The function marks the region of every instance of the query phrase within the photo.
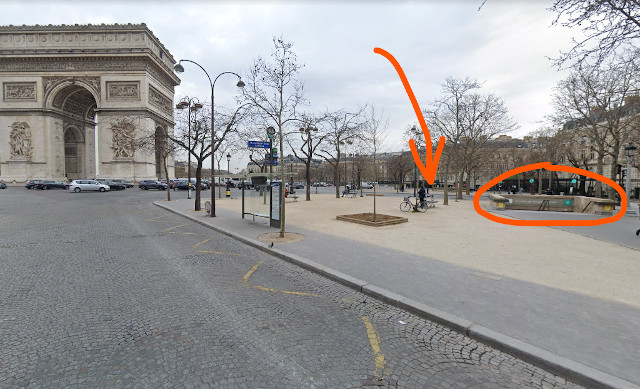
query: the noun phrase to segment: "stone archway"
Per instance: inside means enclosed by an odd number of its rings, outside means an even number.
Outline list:
[[[65,172],[65,177],[69,180],[78,179],[86,176],[85,172],[86,168],[84,162],[84,138],[78,128],[72,125],[68,125],[64,130]]]
[[[54,158],[52,169],[57,175],[61,172],[67,180],[86,178],[94,178],[96,170],[95,161],[95,149],[92,142],[86,142],[86,139],[94,139],[96,131],[96,111],[97,104],[95,95],[96,90],[90,91],[88,86],[77,82],[73,79],[59,81],[57,86],[50,91],[45,102],[47,109],[57,117],[62,119],[62,127],[54,126],[53,132],[62,131],[63,144],[61,149],[64,153],[64,158]],[[55,139],[60,134],[56,134]]]
[[[174,58],[145,25],[115,25],[36,26],[0,26],[0,180],[18,183],[29,179],[120,178],[134,180],[157,178],[157,158],[152,154],[136,150],[134,141],[152,135],[159,126],[169,133],[173,132],[173,104],[174,88],[180,82],[173,72]],[[173,176],[173,160],[168,169]]]

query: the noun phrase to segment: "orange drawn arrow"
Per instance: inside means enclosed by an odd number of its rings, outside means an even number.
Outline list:
[[[521,226],[596,226],[615,222],[622,218],[626,211],[628,199],[622,187],[610,179],[587,170],[561,165],[553,165],[549,162],[540,162],[519,167],[508,171],[498,176],[487,183],[477,190],[473,200],[474,207],[477,213],[486,218],[492,221],[508,225]],[[583,176],[591,177],[604,183],[610,186],[620,194],[621,198],[621,202],[620,209],[617,214],[606,218],[586,220],[563,220],[559,219],[541,220],[516,220],[500,217],[490,213],[481,208],[479,201],[480,197],[483,193],[503,180],[519,173],[538,169],[545,169],[551,171],[564,171]]]
[[[409,139],[409,145],[416,165],[420,170],[422,175],[430,185],[434,185],[439,160],[443,150],[446,137],[442,136],[439,139],[435,154],[431,160],[432,150],[431,136],[419,106],[408,81],[400,65],[394,57],[386,51],[380,48],[374,48],[374,52],[383,56],[391,62],[398,74],[402,82],[408,96],[411,102],[425,137],[426,145],[426,152],[425,163],[423,164],[420,158],[414,139]]]

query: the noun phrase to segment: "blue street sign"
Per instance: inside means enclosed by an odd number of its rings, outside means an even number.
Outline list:
[[[248,141],[248,147],[251,148],[267,148],[267,150],[270,146],[269,142],[257,141]]]

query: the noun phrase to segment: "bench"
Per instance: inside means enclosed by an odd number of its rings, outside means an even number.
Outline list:
[[[342,197],[348,197],[355,198],[357,195],[357,191],[355,190],[350,190],[345,193],[344,191]]]
[[[438,201],[434,199],[434,195],[426,195],[425,199],[425,203],[426,203],[428,207],[435,207]]]
[[[295,195],[291,195],[287,197],[289,198],[293,198],[293,202],[297,202],[297,199],[300,197],[298,196],[294,194]]]

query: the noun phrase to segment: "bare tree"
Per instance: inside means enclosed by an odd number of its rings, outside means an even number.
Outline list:
[[[190,153],[195,160],[197,165],[196,167],[195,204],[194,209],[198,212],[201,208],[201,191],[202,169],[204,161],[210,157],[212,152],[211,142],[212,136],[210,124],[211,123],[210,110],[202,109],[196,119],[196,124],[192,125],[190,133],[191,137],[190,148],[189,147],[189,136],[188,129],[183,125],[176,127],[177,130],[171,138],[178,146]],[[246,106],[240,106],[230,113],[223,107],[216,108],[215,117],[216,118],[213,151],[217,152],[220,147],[232,133],[236,132],[239,123],[243,117]],[[212,191],[215,184],[212,181]]]
[[[261,116],[264,120],[276,129],[279,143],[280,152],[283,156],[284,137],[286,133],[286,126],[291,122],[297,120],[297,110],[305,103],[303,83],[297,78],[300,70],[304,65],[298,63],[296,54],[293,50],[293,43],[286,42],[281,38],[273,37],[274,47],[269,61],[260,57],[254,63],[249,72],[247,85],[243,90],[244,101],[250,104],[256,114]],[[285,229],[285,201],[283,184],[280,188],[281,197],[280,222],[280,237],[284,237]],[[280,177],[284,183],[284,165],[280,164]]]
[[[342,110],[328,113],[324,116],[323,124],[326,132],[324,137],[325,141],[317,151],[320,156],[332,167],[335,186],[335,192],[336,198],[340,198],[340,170],[339,166],[345,148],[350,144],[352,145],[360,136],[359,132],[363,122],[363,116],[364,107],[354,113],[348,112]]]
[[[400,155],[396,155],[389,159],[387,163],[387,170],[392,178],[397,183],[396,187],[396,191],[400,190],[399,189],[400,185],[404,185],[404,177],[410,172],[417,168],[411,154],[407,153],[403,153]]]
[[[431,108],[424,111],[429,127],[438,135],[445,136],[446,140],[445,149],[444,200],[443,204],[448,206],[448,181],[450,168],[452,169],[457,181],[457,193],[456,200],[462,198],[462,193],[464,178],[466,173],[468,187],[470,183],[470,176],[474,170],[478,170],[483,162],[488,156],[486,151],[488,142],[500,134],[516,129],[518,126],[509,115],[503,100],[493,94],[472,93],[481,86],[478,81],[469,77],[462,79],[447,77],[442,85],[444,96],[433,103]]]
[[[292,144],[291,137],[286,141],[298,160],[302,161],[305,165],[306,197],[306,201],[311,201],[311,167],[314,156],[327,134],[317,130],[316,124],[322,121],[318,118],[306,117],[301,120],[302,126],[298,129],[299,133],[298,148]]]
[[[167,184],[167,201],[171,201],[171,192],[169,189],[169,184],[168,161],[177,152],[179,148],[171,139],[167,126],[158,126],[155,131],[139,138],[135,139],[133,143],[135,149],[150,154],[155,154],[162,165],[162,171],[164,174]]]
[[[377,182],[379,181],[377,160],[378,154],[384,150],[386,138],[388,134],[388,118],[385,118],[383,109],[377,114],[375,105],[370,105],[370,106],[366,113],[366,122],[362,129],[362,138],[366,143],[367,148],[370,150],[373,158],[374,183],[373,206],[373,220],[375,223],[377,214],[376,207],[376,194]]]
[[[639,67],[628,57],[623,58],[614,58],[614,61],[593,66],[587,65],[578,67],[569,77],[558,84],[553,100],[554,112],[552,118],[557,125],[574,132],[580,140],[583,153],[589,154],[592,150],[597,156],[596,173],[602,175],[606,156],[611,158],[609,178],[615,180],[616,172],[615,168],[620,158],[620,151],[637,130],[637,113],[640,109],[640,105],[637,97],[640,85],[637,75]],[[596,197],[602,197],[602,184],[599,180],[596,184]],[[609,197],[613,198],[614,192],[609,190]]]
[[[574,61],[578,64],[584,64],[590,59],[594,59],[596,64],[602,62],[605,58],[614,53],[621,47],[635,47],[636,38],[640,38],[640,3],[636,0],[556,0],[550,10],[558,14],[553,24],[572,28],[577,27],[581,29],[586,38],[579,40],[573,40],[574,46],[567,52],[561,52],[560,57],[554,60],[554,64],[559,67],[569,61]]]

